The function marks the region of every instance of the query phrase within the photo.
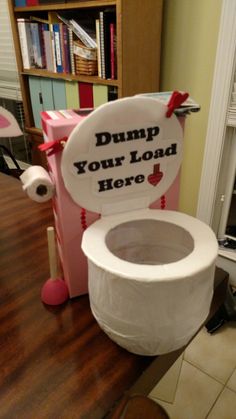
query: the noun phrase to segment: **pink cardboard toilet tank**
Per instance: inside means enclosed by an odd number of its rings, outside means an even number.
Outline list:
[[[61,162],[63,150],[62,144],[68,139],[73,130],[87,118],[91,111],[85,110],[74,111],[74,110],[61,111],[46,111],[41,113],[44,139],[44,145],[46,148],[49,174],[52,180],[52,186],[55,191],[52,200],[58,249],[64,276],[69,292],[71,298],[88,293],[88,272],[87,259],[82,251],[81,246],[82,236],[85,228],[90,225],[101,216],[98,213],[84,209],[81,205],[75,203],[68,193],[64,185],[61,173]],[[173,210],[178,208],[179,184],[179,171],[168,190],[162,198],[158,198],[150,207],[155,208],[164,208]],[[86,163],[81,163],[76,171],[82,171],[86,169]],[[158,164],[153,165],[152,173],[155,178]],[[134,152],[132,160],[139,159],[138,155]],[[105,187],[105,184],[101,184],[101,188]],[[184,123],[184,118],[181,118],[181,122]],[[100,137],[103,142],[105,137]]]

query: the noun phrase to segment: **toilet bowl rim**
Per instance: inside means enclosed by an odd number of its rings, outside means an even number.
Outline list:
[[[215,235],[209,226],[194,217],[175,211],[148,209],[143,209],[119,214],[106,216],[94,222],[84,233],[81,246],[83,251],[89,260],[98,267],[114,275],[124,278],[132,280],[149,282],[167,280],[172,281],[191,277],[214,265],[218,254],[218,244]],[[194,242],[194,249],[190,254],[176,262],[160,265],[146,265],[126,261],[117,257],[108,249],[105,239],[108,232],[119,225],[131,221],[144,219],[167,222],[182,228],[190,234]]]

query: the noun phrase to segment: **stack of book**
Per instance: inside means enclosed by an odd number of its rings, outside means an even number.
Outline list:
[[[28,19],[19,18],[17,21],[21,50],[23,65],[24,69],[45,69],[51,72],[58,73],[85,74],[82,71],[86,59],[90,68],[94,67],[94,61],[96,61],[96,73],[87,73],[88,75],[97,74],[101,79],[117,79],[117,68],[116,27],[116,15],[114,9],[99,11],[97,17],[90,16],[86,19],[66,18],[57,14],[55,19],[47,20],[31,17]],[[76,66],[79,62],[78,70]]]
[[[18,18],[17,21],[22,57],[23,65],[24,69],[29,69],[33,68],[46,69],[51,72],[60,73],[73,73],[73,52],[72,54],[70,45],[71,41],[71,34],[66,25],[62,23],[47,23],[44,21],[37,21]]]
[[[60,20],[66,25],[69,31],[72,31],[73,35],[72,48],[74,54],[74,58],[75,74],[97,75],[97,69],[98,65],[97,60],[97,47],[95,25],[94,20],[90,18],[80,16],[80,20],[79,24],[75,19],[67,19],[61,15],[57,15]]]

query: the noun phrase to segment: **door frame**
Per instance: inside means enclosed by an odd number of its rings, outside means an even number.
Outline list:
[[[220,22],[218,41],[213,79],[211,100],[209,114],[202,171],[199,192],[197,211],[197,217],[208,224],[212,225],[216,202],[216,198],[225,141],[227,124],[227,112],[230,101],[236,58],[236,0],[222,0],[222,8]]]

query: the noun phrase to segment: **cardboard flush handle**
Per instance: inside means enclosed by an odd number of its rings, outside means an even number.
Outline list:
[[[169,118],[170,118],[176,108],[180,107],[182,103],[186,101],[189,96],[189,94],[187,93],[183,93],[176,91],[174,91],[171,96],[169,101],[167,105],[168,109],[166,113],[166,117]]]

